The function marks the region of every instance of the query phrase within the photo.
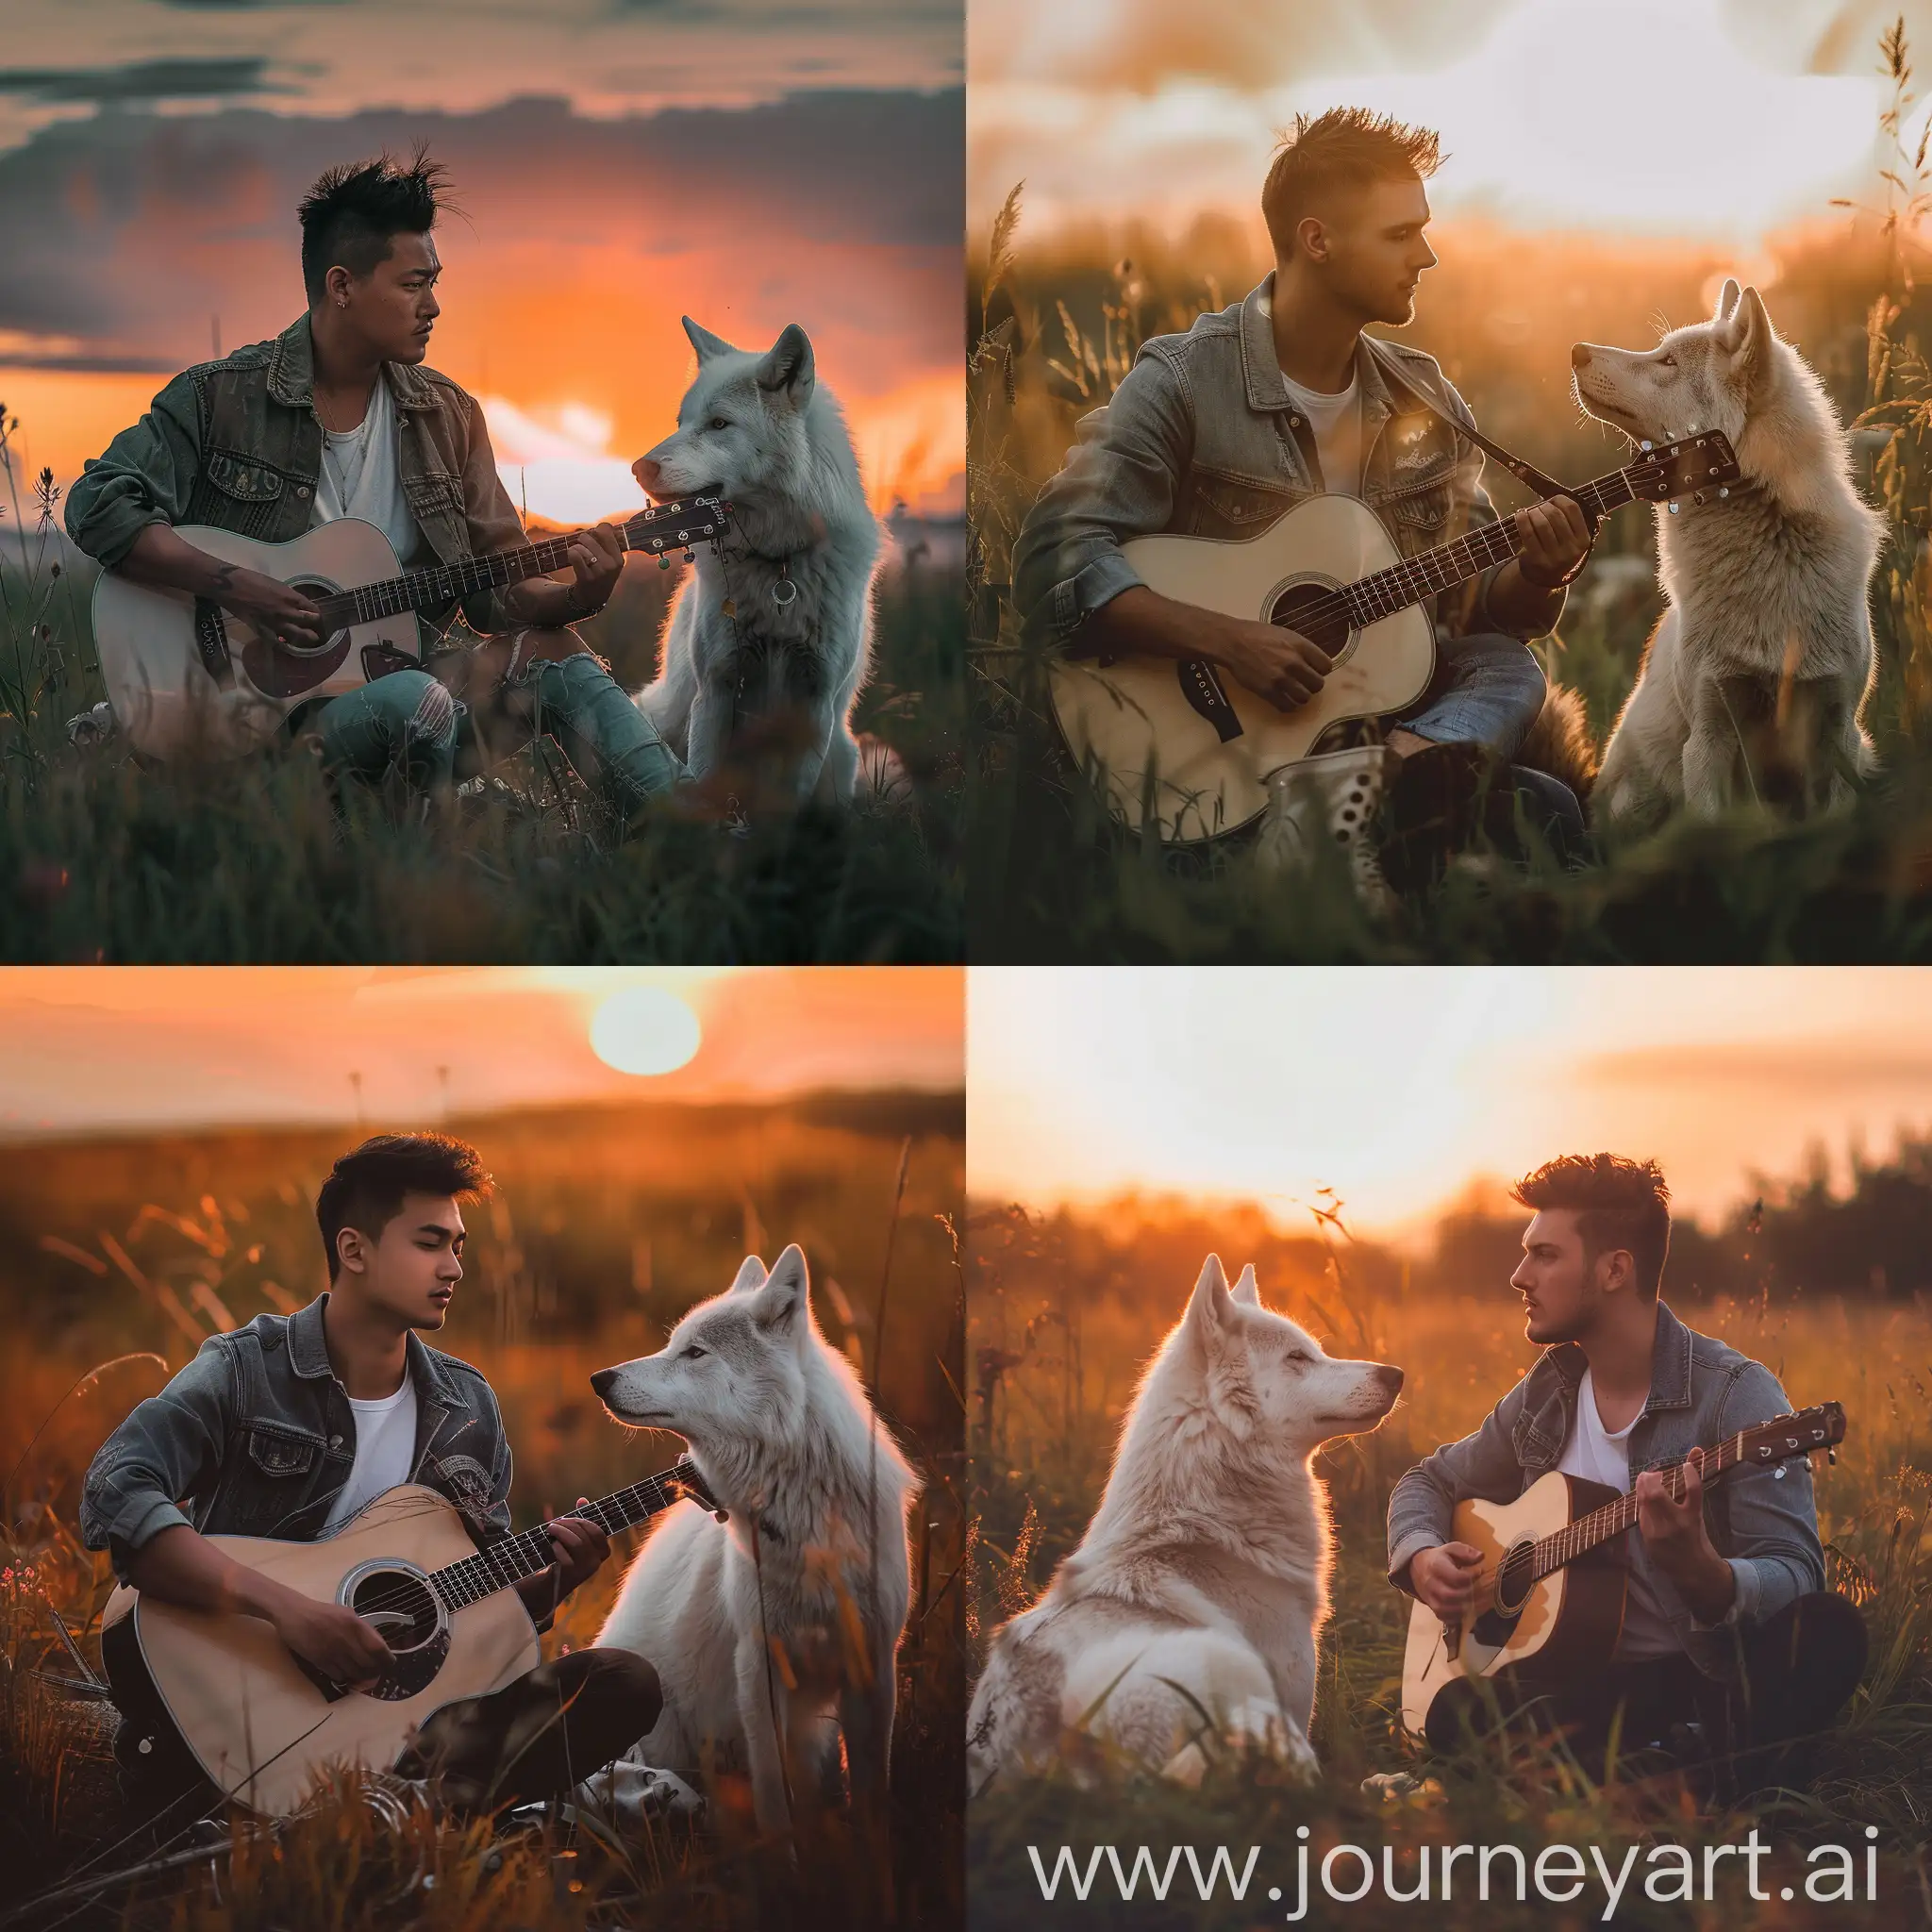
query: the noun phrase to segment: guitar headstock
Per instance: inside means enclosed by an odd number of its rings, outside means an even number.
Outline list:
[[[722,1522],[726,1520],[728,1513],[710,1492],[691,1458],[685,1456],[666,1474],[676,1488]]]
[[[658,557],[667,565],[672,551],[690,552],[698,541],[715,541],[730,526],[734,507],[719,495],[695,494],[689,497],[653,506],[626,520],[625,526],[626,549]]]
[[[1727,495],[1729,487],[1739,481],[1741,474],[1734,450],[1724,433],[1712,429],[1654,447],[1646,447],[1638,461],[1626,467],[1624,473],[1635,496],[1656,503],[1688,496],[1701,503],[1707,491]]]
[[[1741,1433],[1739,1466],[1767,1465],[1823,1449],[1834,1462],[1836,1448],[1844,1439],[1846,1424],[1842,1405],[1835,1401],[1815,1405],[1794,1413],[1774,1418]]]

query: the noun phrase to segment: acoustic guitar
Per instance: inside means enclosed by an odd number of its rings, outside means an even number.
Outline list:
[[[1402,1720],[1410,1732],[1424,1735],[1428,1710],[1445,1685],[1465,1677],[1491,1677],[1509,1666],[1530,1664],[1538,1679],[1574,1677],[1600,1671],[1610,1662],[1624,1622],[1627,1570],[1619,1539],[1639,1521],[1635,1495],[1552,1470],[1509,1504],[1466,1499],[1454,1509],[1452,1540],[1468,1543],[1483,1554],[1471,1612],[1465,1619],[1445,1622],[1418,1599],[1411,1611],[1403,1674]],[[1708,1484],[1732,1468],[1770,1466],[1823,1449],[1832,1462],[1846,1429],[1842,1406],[1831,1401],[1762,1423],[1704,1451],[1701,1476]],[[1685,1462],[1663,1471],[1666,1490],[1677,1501],[1685,1494]]]
[[[189,1608],[117,1586],[103,1614],[103,1655],[117,1707],[142,1730],[170,1725],[220,1791],[255,1813],[280,1818],[299,1809],[323,1767],[351,1761],[377,1771],[393,1765],[422,1723],[445,1703],[499,1690],[541,1661],[537,1633],[513,1584],[551,1566],[555,1555],[541,1526],[478,1549],[451,1501],[426,1487],[404,1484],[377,1497],[330,1537],[308,1543],[217,1534],[208,1540],[233,1559],[314,1598],[343,1604],[373,1624],[390,1646],[391,1664],[372,1690],[351,1690],[288,1650],[266,1619]],[[613,1533],[644,1522],[687,1497],[722,1515],[689,1457],[659,1474],[573,1512]]]
[[[1257,819],[1267,804],[1269,775],[1308,755],[1324,729],[1340,722],[1398,713],[1424,693],[1436,665],[1432,625],[1417,605],[1518,554],[1521,544],[1513,519],[1484,524],[1457,541],[1403,559],[1375,514],[1350,495],[1316,495],[1298,505],[1252,539],[1225,541],[1160,533],[1128,541],[1121,552],[1148,588],[1184,604],[1294,629],[1327,653],[1332,666],[1318,695],[1289,711],[1248,691],[1206,659],[1058,658],[1050,671],[1051,702],[1074,761],[1099,780],[1114,816],[1133,830],[1150,824],[1162,841],[1188,845],[1232,831]],[[1572,491],[1591,519],[1638,499],[1657,502],[1728,491],[1740,473],[1726,437],[1712,430],[1643,451],[1641,459]]]
[[[193,753],[220,758],[240,757],[269,742],[297,704],[336,696],[419,661],[416,611],[441,608],[484,588],[499,589],[566,567],[571,535],[404,573],[385,534],[364,520],[343,517],[323,525],[286,543],[268,543],[203,525],[181,526],[175,534],[202,552],[270,576],[303,592],[322,613],[320,641],[301,647],[278,641],[206,598],[137,585],[111,570],[102,573],[93,594],[92,614],[97,651],[115,723],[138,751],[163,760]],[[696,542],[716,541],[731,524],[731,505],[701,495],[648,508],[616,525],[623,550],[655,556],[667,568],[673,550],[691,558]]]

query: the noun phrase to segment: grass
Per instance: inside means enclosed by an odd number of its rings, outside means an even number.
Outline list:
[[[874,675],[854,723],[893,749],[909,776],[911,798],[733,826],[707,809],[663,808],[624,839],[547,742],[505,763],[499,788],[423,819],[391,813],[373,792],[332,806],[314,760],[291,750],[208,767],[153,765],[115,743],[89,752],[69,745],[65,722],[104,697],[89,619],[92,574],[61,568],[57,480],[45,471],[24,492],[6,446],[16,423],[0,406],[0,959],[125,963],[449,961],[913,961],[962,957],[963,684],[959,572],[924,553],[892,562],[877,585]],[[583,629],[630,690],[651,676],[658,628],[676,579],[631,562],[609,607]]]
[[[859,1364],[925,1484],[913,1522],[914,1605],[900,1659],[890,1826],[883,1842],[840,1817],[795,1846],[756,1832],[744,1780],[721,1778],[703,1830],[665,1827],[614,1846],[588,1831],[492,1832],[385,1798],[380,1784],[346,1777],[299,1821],[269,1837],[238,1816],[206,1847],[128,1831],[99,1712],[50,1679],[78,1674],[58,1636],[57,1611],[98,1670],[97,1618],[110,1583],[105,1557],[80,1548],[75,1527],[78,1480],[101,1438],[212,1329],[306,1301],[317,1285],[307,1208],[325,1137],[282,1132],[14,1148],[0,1203],[9,1259],[0,1299],[26,1342],[0,1366],[0,1913],[44,1890],[183,1857],[21,1922],[189,1928],[465,1928],[885,1926],[957,1924],[962,1908],[963,1530],[959,1278],[952,1241],[962,1185],[959,1108],[882,1096],[799,1106],[557,1112],[458,1124],[486,1147],[502,1193],[472,1218],[470,1270],[442,1343],[490,1375],[517,1458],[512,1511],[518,1528],[671,1462],[682,1444],[613,1427],[588,1393],[591,1370],[656,1347],[685,1306],[727,1283],[742,1252],[800,1239],[811,1262],[820,1326]],[[639,1532],[565,1606],[542,1644],[546,1656],[594,1641]],[[891,1216],[902,1150],[908,1167],[895,1230]]]
[[[1063,750],[1047,704],[1048,657],[1020,627],[1009,598],[1011,546],[1038,489],[1060,464],[1078,418],[1108,399],[1144,340],[1239,297],[1269,266],[1257,231],[1206,217],[1187,235],[1077,233],[1026,246],[1017,186],[974,264],[969,361],[969,507],[974,540],[967,645],[973,678],[974,767],[968,828],[969,919],[975,960],[1166,961],[1171,959],[1636,961],[1914,960],[1932,957],[1932,568],[1926,505],[1932,494],[1932,303],[1925,287],[1926,154],[1896,146],[1912,78],[1902,27],[1881,46],[1892,93],[1883,130],[1897,149],[1886,208],[1830,217],[1773,241],[1778,274],[1763,289],[1774,324],[1818,369],[1854,436],[1861,484],[1890,525],[1871,600],[1880,667],[1866,718],[1883,766],[1845,813],[1796,823],[1750,803],[1707,824],[1678,821],[1566,871],[1542,852],[1521,863],[1482,852],[1378,924],[1357,906],[1339,859],[1290,892],[1256,866],[1252,842],[1239,836],[1174,853],[1112,822]],[[1614,467],[1622,442],[1579,417],[1566,387],[1573,341],[1643,344],[1665,315],[1678,324],[1707,310],[1714,277],[1735,266],[1722,251],[1514,235],[1471,222],[1443,236],[1407,341],[1436,355],[1490,433],[1556,475],[1579,480]],[[1634,682],[1643,643],[1661,608],[1648,520],[1635,509],[1611,519],[1554,636],[1541,645],[1550,676],[1581,693],[1600,744]],[[1490,466],[1499,511],[1524,499]]]
[[[976,1209],[969,1225],[974,1591],[968,1631],[975,1675],[996,1624],[1031,1601],[1083,1532],[1104,1484],[1116,1427],[1141,1366],[1183,1307],[1209,1240],[1231,1269],[1257,1256],[1264,1301],[1300,1319],[1336,1352],[1396,1362],[1410,1370],[1403,1404],[1374,1435],[1339,1441],[1316,1459],[1333,1504],[1338,1555],[1311,1738],[1324,1771],[1318,1788],[1288,1786],[1269,1765],[1224,1753],[1197,1791],[1160,1782],[1041,1780],[995,1788],[967,1807],[973,1924],[986,1927],[1037,1922],[1045,1914],[1026,1848],[1037,1846],[1050,1873],[1058,1849],[1115,1845],[1126,1871],[1142,1844],[1162,1867],[1172,1848],[1228,1846],[1238,1867],[1259,1846],[1258,1878],[1244,1903],[1202,1903],[1184,1864],[1164,1910],[1145,1896],[1124,1907],[1105,1866],[1080,1924],[1247,1927],[1274,1915],[1259,1896],[1272,1877],[1294,1906],[1297,1829],[1307,1826],[1314,1868],[1336,1843],[1392,1848],[1398,1886],[1413,1887],[1420,1846],[1601,1844],[1614,1870],[1630,1845],[1742,1843],[1754,1823],[1773,1847],[1768,1882],[1803,1881],[1805,1848],[1833,1841],[1863,1850],[1867,1824],[1879,1827],[1880,1907],[1749,1902],[1741,1879],[1721,1878],[1712,1907],[1624,1896],[1616,1922],[1645,1926],[1912,1925],[1932,1919],[1926,1878],[1932,1785],[1932,1429],[1924,1294],[1888,1305],[1791,1292],[1677,1304],[1687,1321],[1767,1362],[1796,1404],[1840,1399],[1851,1422],[1838,1465],[1815,1469],[1831,1585],[1862,1604],[1873,1659],[1808,1796],[1700,1814],[1676,1787],[1659,1790],[1551,1752],[1425,1762],[1397,1717],[1407,1607],[1384,1575],[1386,1504],[1395,1479],[1423,1454],[1467,1432],[1534,1358],[1510,1308],[1470,1275],[1430,1286],[1370,1255],[1357,1267],[1343,1237],[1288,1241],[1261,1218],[1144,1204],[1105,1215]],[[1422,1908],[1442,1926],[1580,1925],[1599,1918],[1604,1895],[1594,1879],[1567,1915],[1536,1899],[1518,1906],[1506,1865],[1488,1903],[1461,1867],[1457,1894]],[[1308,1923],[1372,1926],[1412,1923],[1415,1909],[1380,1899],[1325,1911],[1317,1878]],[[1360,1790],[1365,1776],[1400,1773],[1438,1780],[1417,1802],[1390,1804]],[[1345,1854],[1336,1884],[1357,1882]]]

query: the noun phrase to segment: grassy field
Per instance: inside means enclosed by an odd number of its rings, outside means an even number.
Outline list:
[[[1845,815],[1796,824],[1749,806],[1712,824],[1675,824],[1567,872],[1551,861],[1464,864],[1379,925],[1357,909],[1339,866],[1291,894],[1258,872],[1241,836],[1173,856],[1112,824],[1063,751],[1047,706],[1045,651],[1022,636],[1008,595],[1012,542],[1040,487],[1060,465],[1078,418],[1108,400],[1144,340],[1241,298],[1270,266],[1259,225],[1204,218],[1187,234],[1075,232],[1031,243],[1020,188],[974,254],[969,372],[969,504],[975,543],[969,625],[975,758],[969,824],[969,917],[976,959],[1778,960],[1913,959],[1932,955],[1932,567],[1926,504],[1932,493],[1932,299],[1921,224],[1932,201],[1924,156],[1900,152],[1893,205],[1875,213],[1832,214],[1770,243],[1776,274],[1758,278],[1775,327],[1818,369],[1855,440],[1860,482],[1891,527],[1872,595],[1880,675],[1865,718],[1884,768]],[[1425,278],[1406,341],[1435,355],[1490,434],[1557,476],[1580,481],[1617,466],[1627,444],[1580,417],[1568,390],[1570,344],[1579,340],[1636,347],[1707,312],[1719,278],[1739,265],[1724,250],[1522,235],[1467,221],[1432,237],[1441,261]],[[1660,610],[1650,514],[1633,508],[1611,518],[1543,656],[1551,677],[1581,693],[1600,745],[1633,684],[1643,642]],[[1501,512],[1522,507],[1525,493],[1491,465],[1487,480]],[[1887,51],[1899,98],[1911,97],[1904,42]]]
[[[925,1483],[913,1517],[914,1607],[901,1657],[890,1843],[866,1842],[841,1822],[797,1848],[758,1839],[742,1781],[722,1780],[704,1830],[666,1829],[617,1849],[560,1831],[499,1836],[417,1810],[398,1821],[353,1781],[272,1842],[239,1822],[215,1854],[51,1905],[25,1923],[186,1927],[458,1927],[936,1925],[958,1924],[962,1907],[963,1463],[960,1280],[953,1245],[962,1189],[963,1121],[958,1098],[879,1094],[765,1107],[583,1109],[452,1123],[483,1149],[501,1192],[473,1214],[469,1267],[441,1344],[484,1370],[499,1396],[517,1462],[512,1508],[519,1528],[674,1460],[678,1439],[615,1428],[589,1391],[591,1371],[656,1347],[686,1306],[726,1286],[743,1252],[801,1241],[811,1263],[819,1324],[858,1363]],[[96,1619],[109,1582],[106,1559],[79,1548],[75,1527],[78,1480],[104,1434],[218,1327],[305,1303],[323,1283],[309,1201],[341,1137],[280,1132],[12,1148],[0,1187],[7,1271],[0,1296],[16,1335],[0,1366],[0,1913],[34,1893],[194,1849],[126,1830],[97,1706],[71,1698],[45,1674],[75,1676],[54,1625],[57,1610],[98,1668]],[[640,1532],[566,1606],[543,1641],[546,1656],[593,1641]],[[893,1208],[902,1149],[908,1155],[903,1203]]]
[[[714,806],[666,806],[624,841],[548,741],[499,768],[500,786],[423,821],[399,821],[373,795],[352,797],[338,814],[313,760],[293,750],[206,768],[152,766],[114,744],[88,754],[69,746],[65,722],[104,696],[88,619],[92,574],[59,568],[58,479],[18,476],[5,449],[11,421],[0,406],[0,958],[108,962],[691,961],[796,962],[938,960],[962,958],[963,662],[961,575],[915,540],[883,571],[876,592],[874,676],[861,698],[855,724],[895,751],[910,780],[911,797],[736,827]],[[630,690],[650,678],[659,624],[677,577],[632,560],[609,607],[582,629]]]
[[[1798,1291],[1674,1304],[1687,1321],[1767,1362],[1796,1404],[1841,1400],[1851,1423],[1837,1466],[1814,1465],[1831,1585],[1862,1604],[1873,1658],[1808,1797],[1701,1815],[1675,1787],[1659,1790],[1551,1754],[1425,1764],[1396,1717],[1407,1607],[1384,1575],[1386,1507],[1392,1484],[1424,1453],[1468,1431],[1535,1357],[1503,1275],[1357,1256],[1332,1228],[1281,1231],[1257,1214],[1195,1211],[1170,1202],[1047,1217],[976,1206],[968,1228],[974,1580],[968,1640],[975,1674],[995,1624],[1030,1602],[1083,1532],[1108,1471],[1115,1429],[1145,1358],[1184,1307],[1204,1253],[1216,1248],[1231,1272],[1256,1258],[1264,1301],[1302,1321],[1335,1352],[1400,1363],[1409,1372],[1402,1405],[1374,1434],[1339,1442],[1316,1459],[1335,1509],[1334,1613],[1323,1641],[1312,1740],[1325,1774],[1317,1789],[1288,1787],[1269,1766],[1224,1757],[1197,1791],[1144,1783],[1082,1790],[1059,1780],[996,1789],[967,1807],[973,1924],[989,1928],[1036,1924],[1071,1910],[1082,1924],[1247,1927],[1285,1918],[1300,1896],[1292,1859],[1306,1825],[1313,1869],[1340,1842],[1391,1852],[1399,1889],[1412,1890],[1422,1845],[1603,1846],[1614,1871],[1631,1845],[1742,1843],[1754,1824],[1773,1848],[1766,1883],[1803,1882],[1805,1849],[1826,1841],[1857,1847],[1862,1901],[1864,1827],[1878,1826],[1878,1906],[1751,1902],[1740,1878],[1720,1878],[1713,1906],[1646,1899],[1641,1857],[1614,1922],[1656,1927],[1904,1926],[1932,1923],[1926,1881],[1932,1798],[1932,1391],[1924,1292],[1879,1304]],[[1160,1869],[1174,1847],[1228,1847],[1237,1868],[1259,1846],[1258,1877],[1241,1905],[1220,1883],[1207,1905],[1184,1865],[1163,1907],[1146,1894],[1124,1906],[1106,1866],[1084,1907],[1043,1907],[1026,1847],[1038,1847],[1049,1874],[1064,1843],[1083,1869],[1093,1846],[1115,1845],[1125,1872],[1144,1844]],[[1452,1898],[1421,1908],[1433,1924],[1457,1926],[1579,1926],[1600,1921],[1605,1894],[1593,1877],[1573,1907],[1518,1902],[1507,1862],[1484,1903],[1463,1865]],[[1387,1904],[1378,1890],[1348,1907],[1326,1903],[1315,1879],[1307,1923],[1366,1927],[1416,1924],[1417,1907]],[[1422,1801],[1387,1805],[1359,1788],[1377,1772],[1436,1776]],[[1344,1891],[1360,1880],[1346,1854],[1334,1881]],[[1286,1889],[1277,1907],[1261,1902],[1270,1877]]]

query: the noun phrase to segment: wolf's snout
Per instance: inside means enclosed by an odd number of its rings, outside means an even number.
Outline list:
[[[1399,1392],[1404,1385],[1405,1375],[1402,1370],[1391,1365],[1376,1364],[1374,1373],[1391,1398]]]
[[[611,1391],[618,1377],[619,1370],[615,1368],[608,1368],[593,1373],[590,1378],[593,1391],[601,1400],[608,1404]]]
[[[1588,367],[1591,360],[1591,350],[1589,344],[1580,342],[1574,345],[1571,354],[1572,366],[1578,370]]]
[[[659,462],[648,456],[639,458],[632,465],[632,474],[646,492],[655,495],[658,493],[661,474]]]

